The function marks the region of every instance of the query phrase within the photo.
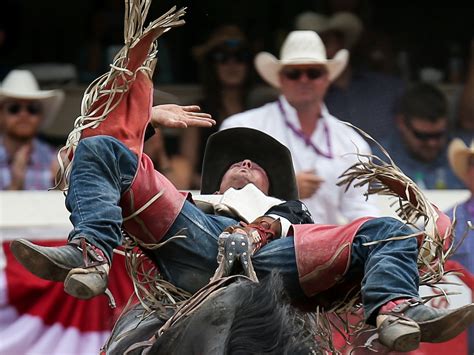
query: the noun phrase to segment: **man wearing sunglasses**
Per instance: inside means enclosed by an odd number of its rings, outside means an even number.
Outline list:
[[[44,190],[53,186],[54,174],[56,166],[56,150],[37,138],[38,133],[41,128],[50,123],[61,104],[63,99],[63,93],[58,90],[40,90],[37,82],[31,72],[24,70],[13,70],[5,78],[0,89],[0,190]]]
[[[236,127],[247,127],[260,130],[272,136],[289,148],[292,154],[300,197],[308,207],[315,220],[322,223],[340,223],[342,219],[349,220],[368,215],[374,216],[379,214],[371,199],[366,202],[364,189],[336,185],[338,177],[357,160],[356,153],[370,153],[370,148],[361,136],[329,113],[324,103],[325,96],[329,86],[346,67],[348,60],[348,51],[343,49],[336,53],[332,59],[328,59],[324,44],[315,31],[293,31],[288,36],[282,46],[279,59],[266,52],[259,53],[255,60],[256,69],[262,78],[271,85],[279,90],[280,95],[278,100],[255,109],[231,116],[223,122],[221,129]]]
[[[448,103],[442,92],[431,84],[419,83],[407,89],[401,98],[396,111],[396,124],[399,134],[395,134],[381,142],[383,146],[389,153],[396,164],[412,179],[422,188],[431,189],[463,189],[463,184],[450,169],[447,157],[447,147],[449,139],[448,130]],[[374,149],[375,153],[383,159],[383,155]]]

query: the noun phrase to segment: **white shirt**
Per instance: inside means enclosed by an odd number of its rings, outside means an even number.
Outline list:
[[[233,188],[228,189],[224,194],[202,195],[193,195],[193,200],[196,202],[206,203],[212,206],[216,214],[220,214],[229,215],[239,217],[245,222],[250,223],[259,217],[263,216],[271,207],[278,205],[285,201],[272,197],[266,195],[253,184],[249,183],[243,188],[238,190]],[[291,224],[286,218],[273,214],[269,214],[269,216],[280,220],[281,226],[281,238],[286,236]]]
[[[245,127],[257,129],[268,134],[289,148],[292,155],[294,168],[296,173],[304,171],[315,170],[317,175],[325,180],[318,190],[312,197],[302,200],[308,208],[316,223],[335,224],[354,220],[359,217],[379,215],[373,195],[367,202],[364,193],[368,191],[366,187],[360,188],[349,187],[345,192],[346,186],[337,186],[336,184],[341,174],[357,161],[357,156],[349,153],[370,153],[370,148],[363,138],[353,129],[334,117],[323,107],[317,126],[309,140],[323,153],[332,153],[332,158],[317,154],[311,146],[306,145],[303,139],[296,134],[288,127],[276,101],[265,105],[261,107],[231,116],[223,121],[220,130],[235,127]],[[301,126],[296,111],[282,95],[280,100],[287,119],[293,126],[301,130]]]
[[[237,189],[231,188],[224,192],[224,194],[202,195],[193,195],[193,201],[205,202],[211,204],[217,212],[220,208],[228,208],[238,217],[248,223],[252,222],[257,218],[264,215],[271,207],[280,204],[285,201],[273,197],[267,196],[253,184],[247,184],[243,189]]]

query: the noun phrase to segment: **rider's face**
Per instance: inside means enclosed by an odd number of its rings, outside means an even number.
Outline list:
[[[240,189],[250,183],[254,184],[254,185],[267,195],[269,191],[269,179],[264,169],[257,164],[247,159],[231,165],[222,178],[219,192],[223,193],[230,188]]]

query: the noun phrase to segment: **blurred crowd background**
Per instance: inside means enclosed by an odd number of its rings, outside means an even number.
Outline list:
[[[393,99],[410,83],[423,81],[435,84],[446,95],[449,128],[462,136],[468,144],[474,128],[474,124],[461,121],[459,105],[468,75],[474,27],[471,20],[473,5],[420,3],[414,5],[407,2],[366,0],[252,1],[227,2],[215,0],[199,1],[153,1],[149,14],[154,18],[174,6],[187,7],[186,24],[160,38],[158,66],[154,76],[157,90],[155,103],[200,103],[220,121],[232,114],[272,101],[278,94],[255,73],[252,60],[255,54],[265,50],[277,55],[285,36],[298,27],[298,17],[309,11],[326,16],[345,11],[356,16],[362,25],[358,30],[351,26],[351,65],[361,71],[382,74],[372,80],[384,80],[388,83],[364,95],[371,96],[377,107],[363,102],[360,106],[365,105],[357,115],[344,111],[340,95],[328,93],[327,102],[331,113],[339,119],[351,121],[378,138],[377,132],[390,131],[390,124],[383,127],[388,115],[394,114]],[[57,147],[61,146],[80,111],[80,101],[84,90],[91,81],[107,70],[123,40],[123,19],[124,5],[122,0],[83,0],[65,4],[61,1],[3,0],[0,16],[0,81],[13,69],[23,68],[31,71],[42,89],[62,89],[66,97],[54,120],[48,125],[40,128],[39,137]],[[221,88],[212,65],[227,58],[210,57],[212,40],[219,42],[219,35],[222,41],[234,37],[241,47],[237,61],[247,64],[238,101],[226,97],[228,107],[222,108],[218,94]],[[155,152],[164,147],[172,163],[183,169],[190,169],[199,174],[201,148],[195,149],[211,132],[199,138],[191,132],[183,144],[182,133],[169,130],[165,132],[165,145],[155,144],[152,148]],[[199,177],[195,176],[177,180],[182,188],[198,188]],[[342,99],[365,100],[356,87]],[[167,157],[158,152],[155,160],[168,168]],[[380,118],[376,123],[366,114],[375,109]],[[302,19],[302,24],[306,20],[310,27],[312,19]],[[236,26],[229,31],[221,26]],[[362,125],[359,120],[371,120]],[[183,154],[186,160],[179,160]]]
[[[259,1],[224,2],[215,0],[199,1],[153,1],[149,13],[150,21],[175,6],[187,8],[186,23],[159,38],[157,65],[153,79],[155,85],[154,104],[199,104],[203,111],[211,113],[218,124],[210,129],[196,128],[184,130],[164,129],[146,142],[145,151],[153,160],[157,169],[165,175],[180,189],[199,190],[202,158],[207,137],[222,127],[236,125],[229,117],[275,101],[279,97],[289,99],[284,90],[263,76],[254,59],[263,52],[281,59],[280,51],[288,34],[296,30],[315,31],[325,47],[324,61],[338,61],[341,53],[348,50],[349,60],[343,71],[322,92],[324,104],[331,116],[352,123],[381,143],[399,167],[423,189],[466,189],[466,174],[452,169],[448,151],[451,142],[457,138],[465,144],[457,150],[469,151],[474,132],[474,29],[470,18],[474,6],[461,6],[423,2],[410,5],[406,2],[363,0]],[[57,169],[56,152],[64,144],[76,118],[80,115],[81,100],[85,89],[96,78],[107,71],[123,41],[124,0],[88,0],[73,2],[65,6],[61,1],[3,0],[0,16],[0,179],[1,190],[44,190],[53,186],[53,178]],[[330,167],[317,171],[295,166],[301,198],[317,199],[316,190],[329,188],[329,183],[346,168],[346,162],[336,169],[337,159],[329,159]],[[352,153],[357,135],[339,132],[332,139],[337,151]],[[372,153],[387,160],[379,146],[367,138]],[[302,77],[317,83],[320,73],[308,73]],[[307,46],[312,40],[295,39],[296,46]],[[308,132],[308,137],[322,134],[322,126]],[[294,77],[286,72],[289,82],[298,83],[302,76]],[[290,146],[296,165],[299,152]],[[252,127],[257,118],[253,118],[243,125]]]
[[[256,52],[262,50],[277,51],[287,32],[294,29],[296,15],[309,10],[328,15],[340,11],[348,11],[357,15],[364,23],[364,32],[354,58],[375,69],[400,75],[407,79],[418,79],[421,69],[434,67],[443,73],[443,82],[462,82],[461,73],[465,66],[473,31],[472,16],[473,5],[468,3],[462,6],[460,1],[436,4],[426,1],[414,3],[401,1],[347,0],[330,1],[326,0],[290,1],[272,0],[251,1],[245,0],[234,2],[211,0],[192,1],[187,0],[165,0],[152,2],[150,14],[153,18],[175,5],[189,8],[185,26],[168,34],[160,41],[162,48],[166,48],[167,58],[159,57],[165,67],[155,76],[159,83],[197,83],[199,79],[196,66],[190,48],[206,40],[210,32],[220,24],[235,23],[248,35],[252,49]],[[52,63],[73,64],[77,71],[76,82],[88,84],[92,76],[107,69],[107,56],[114,45],[121,45],[123,38],[123,0],[87,0],[71,2],[66,7],[63,1],[56,0],[41,2],[30,0],[3,0],[0,18],[1,33],[0,40],[0,53],[3,75],[6,68],[25,64]]]
[[[458,207],[456,235],[468,234],[467,222],[474,220],[474,23],[472,19],[474,3],[463,4],[459,1],[436,3],[426,1],[326,0],[289,1],[280,0],[238,1],[206,0],[154,0],[149,11],[151,21],[174,6],[187,8],[186,24],[163,35],[158,42],[158,61],[153,80],[155,84],[154,104],[199,104],[203,111],[211,113],[218,123],[213,129],[162,130],[146,142],[145,151],[152,159],[156,168],[170,179],[180,190],[199,190],[202,158],[207,137],[219,129],[228,117],[275,101],[283,92],[263,79],[254,64],[254,57],[263,50],[281,59],[280,50],[288,34],[296,30],[314,30],[324,43],[328,61],[345,49],[350,53],[349,64],[324,93],[324,103],[331,115],[361,128],[381,143],[399,167],[423,189],[468,190],[470,197]],[[0,190],[46,190],[54,185],[54,175],[57,170],[56,153],[64,143],[80,111],[83,92],[94,79],[106,72],[123,43],[124,0],[39,1],[29,0],[2,0],[0,17]],[[327,168],[315,172],[297,171],[300,196],[309,199],[327,191],[327,202],[320,203],[330,214],[337,209],[351,208],[353,212],[371,214],[336,197],[334,177],[342,172],[335,159],[320,156],[320,161],[329,160]],[[469,270],[474,272],[474,242],[469,237],[457,253],[456,260]],[[287,81],[316,80],[328,73],[305,69],[284,74]],[[350,137],[337,131],[336,150],[354,148]],[[373,153],[386,160],[380,146],[367,138],[367,145]],[[474,332],[471,328],[470,351],[474,350]],[[341,204],[333,209],[326,206],[336,200]],[[320,222],[333,223],[321,217]]]

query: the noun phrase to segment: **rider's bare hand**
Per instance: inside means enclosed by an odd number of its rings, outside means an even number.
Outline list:
[[[198,127],[210,127],[216,124],[215,120],[213,120],[210,114],[201,112],[200,107],[196,105],[186,106],[182,106],[174,104],[166,104],[152,107],[151,118],[151,123],[154,128],[159,128],[159,126],[174,128],[184,128],[193,126]]]

